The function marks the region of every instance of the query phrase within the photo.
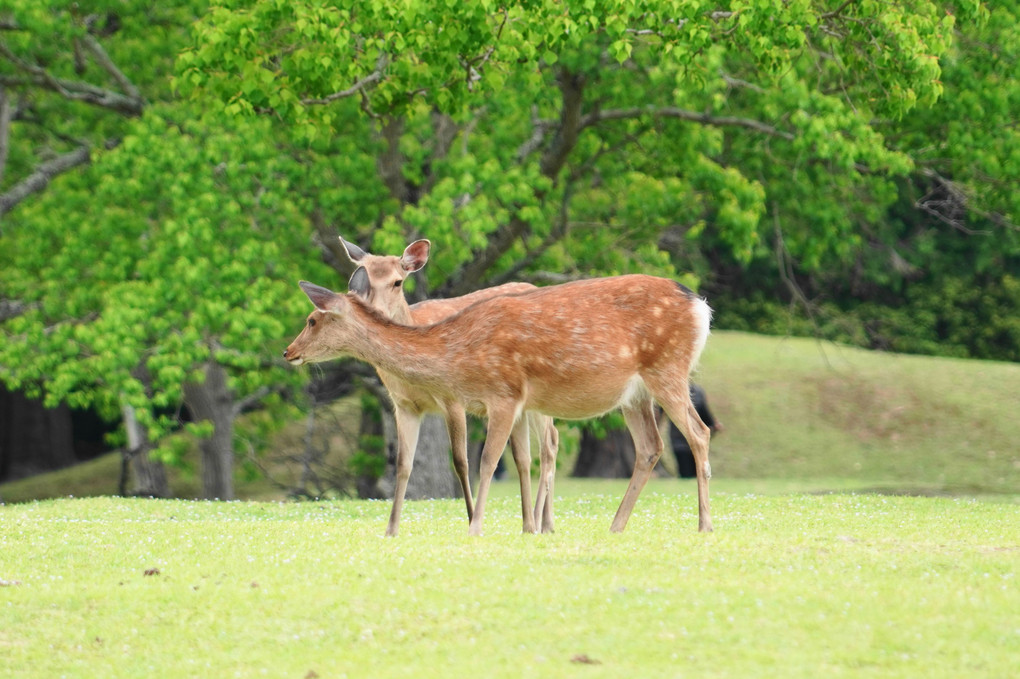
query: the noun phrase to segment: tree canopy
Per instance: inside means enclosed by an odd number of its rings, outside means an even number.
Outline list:
[[[227,372],[229,397],[236,408],[291,382],[274,359],[304,310],[295,279],[330,280],[350,272],[336,235],[395,255],[414,237],[428,237],[436,247],[414,295],[454,295],[517,278],[541,283],[634,271],[671,275],[709,295],[723,327],[820,333],[870,346],[1020,360],[1020,196],[1019,84],[1020,6],[1016,1],[852,0],[731,1],[689,0],[478,2],[350,0],[325,6],[310,0],[195,0],[166,7],[139,2],[46,3],[17,0],[0,13],[0,377],[12,387],[43,391],[51,401],[134,407],[157,438],[167,431],[189,383],[203,383],[212,364]]]

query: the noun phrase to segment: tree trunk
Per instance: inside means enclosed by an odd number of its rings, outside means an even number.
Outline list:
[[[586,429],[582,429],[579,453],[572,476],[577,477],[618,478],[629,478],[633,471],[635,452],[633,440],[627,429],[616,429],[608,431],[604,438],[600,438]]]
[[[428,415],[422,418],[412,470],[405,494],[405,499],[456,498],[463,496],[452,465],[451,448],[445,422],[438,415]],[[363,407],[359,436],[362,453],[370,455],[377,454],[386,462],[381,476],[377,477],[364,473],[372,465],[366,465],[357,478],[358,496],[362,498],[393,498],[395,487],[397,447],[396,425],[388,396],[382,386],[369,389],[381,405],[376,408]]]
[[[233,467],[233,439],[234,407],[233,398],[228,388],[226,370],[220,365],[211,361],[206,367],[203,384],[187,383],[184,387],[184,401],[195,422],[210,420],[214,427],[212,435],[201,441],[203,494],[203,499],[233,500],[234,496],[232,475]]]
[[[428,415],[422,420],[413,470],[407,486],[406,499],[449,498],[457,498],[462,497],[460,486],[452,466],[451,453],[451,445],[444,420],[436,415]],[[395,475],[395,469],[388,469],[388,474]]]
[[[462,497],[460,486],[452,466],[451,449],[445,423],[438,415],[427,415],[422,419],[413,467],[408,483],[405,498],[409,500],[443,498],[457,498]],[[378,480],[377,488],[380,494],[387,498],[392,499],[394,491],[396,470],[396,433],[392,414],[385,410],[383,421],[387,452],[387,464],[384,476]]]
[[[122,479],[121,494],[129,494],[133,496],[166,498],[171,496],[164,464],[149,457],[152,446],[145,429],[136,420],[134,408],[124,403],[121,408],[128,440],[125,458],[130,467],[133,485],[129,493],[125,493],[126,478]]]

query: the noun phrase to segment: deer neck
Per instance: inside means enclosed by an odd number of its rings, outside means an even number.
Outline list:
[[[445,365],[441,357],[445,354],[444,328],[416,327],[403,324],[397,319],[392,320],[356,299],[350,306],[351,320],[349,338],[349,348],[352,355],[402,379],[415,383],[431,383],[441,380],[434,367]]]

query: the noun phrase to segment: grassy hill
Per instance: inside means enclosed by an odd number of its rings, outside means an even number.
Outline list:
[[[711,337],[696,379],[707,388],[712,409],[725,425],[725,432],[712,441],[712,462],[715,481],[767,480],[766,488],[819,490],[855,488],[918,494],[1020,494],[1020,419],[1014,414],[1020,389],[1020,364],[910,356],[865,351],[807,339],[765,337],[741,333],[717,332]],[[115,454],[76,467],[0,486],[0,495],[9,502],[52,497],[105,495],[116,491],[120,460]],[[238,480],[237,494],[242,499],[274,499],[280,493],[263,480]],[[198,492],[195,474],[175,473],[173,485],[178,497],[192,497]],[[297,422],[277,439],[279,451],[300,444],[305,424]],[[574,462],[567,435],[561,456],[560,477],[565,478]],[[338,426],[355,426],[356,415],[337,413]]]
[[[1016,415],[1020,382],[1020,364],[901,355],[866,351],[805,339],[786,339],[720,332],[711,337],[697,378],[707,388],[713,408],[727,428],[712,444],[713,473],[720,478],[852,479],[861,483],[920,492],[955,493],[1020,493],[1020,419]]]

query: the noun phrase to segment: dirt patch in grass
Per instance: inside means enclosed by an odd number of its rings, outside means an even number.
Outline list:
[[[864,444],[879,441],[898,441],[904,438],[931,437],[939,428],[940,419],[961,417],[962,413],[956,404],[939,403],[936,407],[937,395],[916,393],[908,384],[878,382],[853,374],[823,374],[809,376],[809,390],[815,394],[815,412],[820,420],[845,432]]]

